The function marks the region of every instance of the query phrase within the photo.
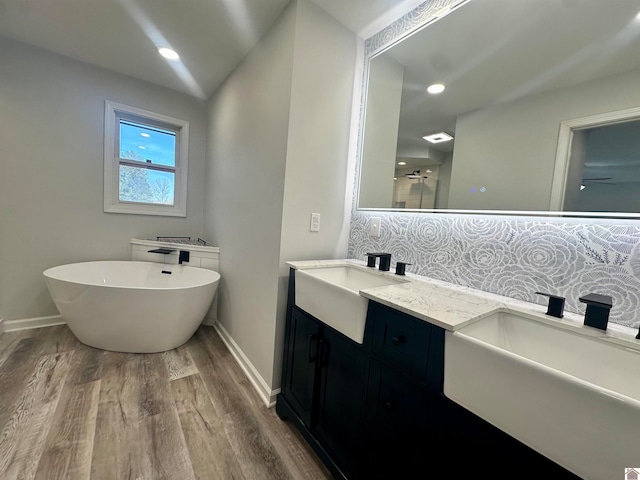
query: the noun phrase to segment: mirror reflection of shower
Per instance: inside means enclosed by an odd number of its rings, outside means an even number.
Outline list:
[[[429,209],[436,208],[436,204],[438,195],[438,181],[439,167],[435,165],[425,169],[397,168],[395,174],[394,181],[393,198],[392,202],[393,208],[410,209]]]

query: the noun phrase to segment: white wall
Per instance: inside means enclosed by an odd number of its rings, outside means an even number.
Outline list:
[[[640,70],[585,83],[573,87],[531,96],[515,101],[475,111],[459,117],[457,121],[449,208],[509,209],[514,210],[548,210],[560,123],[565,120],[620,110],[640,105]],[[488,188],[486,193],[470,193],[473,186]]]
[[[293,63],[296,5],[290,4],[276,23],[225,81],[210,100],[207,157],[204,235],[221,248],[220,268],[221,280],[218,291],[220,323],[267,384],[272,388],[278,286],[279,258],[290,98]]]
[[[55,315],[57,311],[46,289],[42,273],[48,267],[72,262],[105,259],[130,259],[130,238],[160,235],[181,235],[202,236],[203,213],[206,119],[206,103],[177,92],[4,39],[0,39],[0,198],[1,202],[0,299],[5,319],[16,319]],[[186,218],[112,214],[103,213],[103,123],[105,99],[181,118],[190,122],[189,194]]]
[[[205,212],[205,235],[221,247],[220,269],[222,278],[219,293],[221,325],[257,374],[266,390],[279,388],[280,379],[287,269],[284,261],[346,255],[346,242],[338,246],[342,233],[352,95],[354,80],[356,37],[308,0],[290,3],[272,28],[229,77],[210,100]],[[321,232],[312,234],[308,231],[310,212],[322,213]]]
[[[344,208],[348,181],[348,159],[358,37],[312,2],[302,0],[298,2],[286,165],[280,253],[280,285],[278,303],[274,375],[274,386],[280,385],[281,358],[283,346],[288,270],[284,262],[290,260],[345,258],[347,253],[349,224],[348,211]],[[309,232],[311,212],[321,214],[320,232]],[[349,191],[353,187],[349,179]]]
[[[444,162],[440,165],[439,172],[439,182],[437,191],[436,208],[448,208],[448,203],[451,180],[452,164],[453,153],[449,152],[444,155]]]

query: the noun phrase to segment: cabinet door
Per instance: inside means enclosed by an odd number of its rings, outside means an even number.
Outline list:
[[[443,436],[439,400],[439,396],[429,392],[425,386],[393,368],[385,366],[373,359],[370,365],[370,370],[365,411],[365,420],[369,445],[366,465],[369,470],[367,476],[372,479],[425,478],[425,472],[437,465],[442,453],[440,447]]]
[[[320,362],[320,382],[318,404],[318,421],[314,431],[349,478],[358,478],[358,470],[361,463],[361,428],[362,408],[365,390],[366,354],[351,341],[342,335],[328,328],[324,332],[324,338],[321,343]]]
[[[316,366],[321,332],[319,323],[297,308],[293,308],[289,327],[288,344],[289,363],[283,390],[283,394],[306,426],[310,429],[313,419],[313,406],[316,377]]]
[[[535,478],[561,480],[578,480],[579,477],[474,414],[447,398],[446,431],[447,442],[451,451],[465,452],[465,462],[474,466],[474,470],[488,474],[494,478],[515,478],[514,472],[522,471],[524,465],[528,478]],[[452,464],[444,470],[447,475],[455,476],[459,469],[456,465]]]

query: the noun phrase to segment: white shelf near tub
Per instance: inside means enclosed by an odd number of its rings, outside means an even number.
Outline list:
[[[180,250],[190,252],[189,262],[185,262],[185,265],[194,266],[208,269],[218,271],[219,267],[219,262],[220,248],[216,246],[202,244],[201,241],[195,240],[188,241],[181,239],[170,240],[159,237],[162,240],[150,239],[131,239],[131,259],[135,261],[146,261],[169,264],[177,264]],[[176,250],[170,254],[150,253],[149,250],[159,248],[167,248]]]

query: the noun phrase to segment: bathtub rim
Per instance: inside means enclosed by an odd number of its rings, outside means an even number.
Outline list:
[[[178,264],[164,264],[156,262],[127,260],[98,260],[94,261],[77,262],[59,265],[48,268],[42,273],[46,280],[53,280],[76,285],[116,289],[141,290],[159,290],[168,291],[195,288],[206,286],[219,282],[221,276],[219,272],[205,268]],[[54,271],[63,269],[69,267],[75,267],[84,265],[113,264],[119,263],[129,265],[134,264],[154,265],[160,269],[173,270],[174,268],[183,269],[187,271],[192,270],[202,272],[206,275],[211,274],[211,279],[206,281],[198,282],[188,285],[163,287],[161,286],[143,286],[106,284],[93,282],[83,282],[59,276],[53,275]]]

